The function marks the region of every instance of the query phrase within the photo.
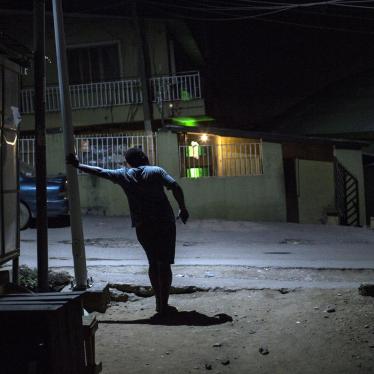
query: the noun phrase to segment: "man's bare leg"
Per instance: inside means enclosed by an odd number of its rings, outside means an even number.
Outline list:
[[[154,291],[156,302],[156,311],[158,312],[160,308],[160,292],[159,281],[157,265],[156,263],[150,263],[149,266],[149,271],[148,271],[150,282]]]
[[[156,311],[162,314],[164,314],[171,311],[175,311],[176,309],[168,305],[168,302],[172,280],[172,276],[171,265],[167,263],[155,263],[149,265],[149,275],[152,286],[155,292],[156,302]]]

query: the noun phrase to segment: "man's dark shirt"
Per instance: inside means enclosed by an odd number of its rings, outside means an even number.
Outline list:
[[[114,170],[108,169],[101,169],[100,176],[110,180],[115,183],[120,185],[126,194],[128,199],[132,223],[132,226],[138,227],[144,224],[155,224],[160,223],[175,222],[175,217],[172,208],[163,187],[170,189],[176,182],[162,167],[145,165],[135,168],[123,168]]]

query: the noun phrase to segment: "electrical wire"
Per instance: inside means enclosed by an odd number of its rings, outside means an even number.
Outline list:
[[[258,18],[255,20],[262,22],[271,23],[275,23],[293,26],[302,27],[300,28],[316,29],[324,31],[330,31],[341,32],[357,34],[368,35],[374,35],[374,31],[354,30],[355,29],[342,28],[326,26],[322,26],[307,24],[302,24],[295,22],[279,20],[263,18]]]

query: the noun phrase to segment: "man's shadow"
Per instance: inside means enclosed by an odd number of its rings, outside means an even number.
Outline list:
[[[126,320],[119,321],[105,320],[99,321],[99,323],[112,324],[141,324],[160,325],[179,326],[183,325],[194,326],[208,326],[222,324],[228,322],[232,322],[232,317],[228,315],[223,313],[215,315],[212,317],[206,315],[195,311],[181,311],[179,312],[175,312],[162,316],[156,313],[155,315],[150,318],[124,321]]]

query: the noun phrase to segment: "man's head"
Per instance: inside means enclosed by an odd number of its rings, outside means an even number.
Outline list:
[[[141,149],[137,148],[131,148],[126,151],[124,156],[128,164],[132,167],[137,167],[145,165],[149,165],[149,160],[147,156]]]

